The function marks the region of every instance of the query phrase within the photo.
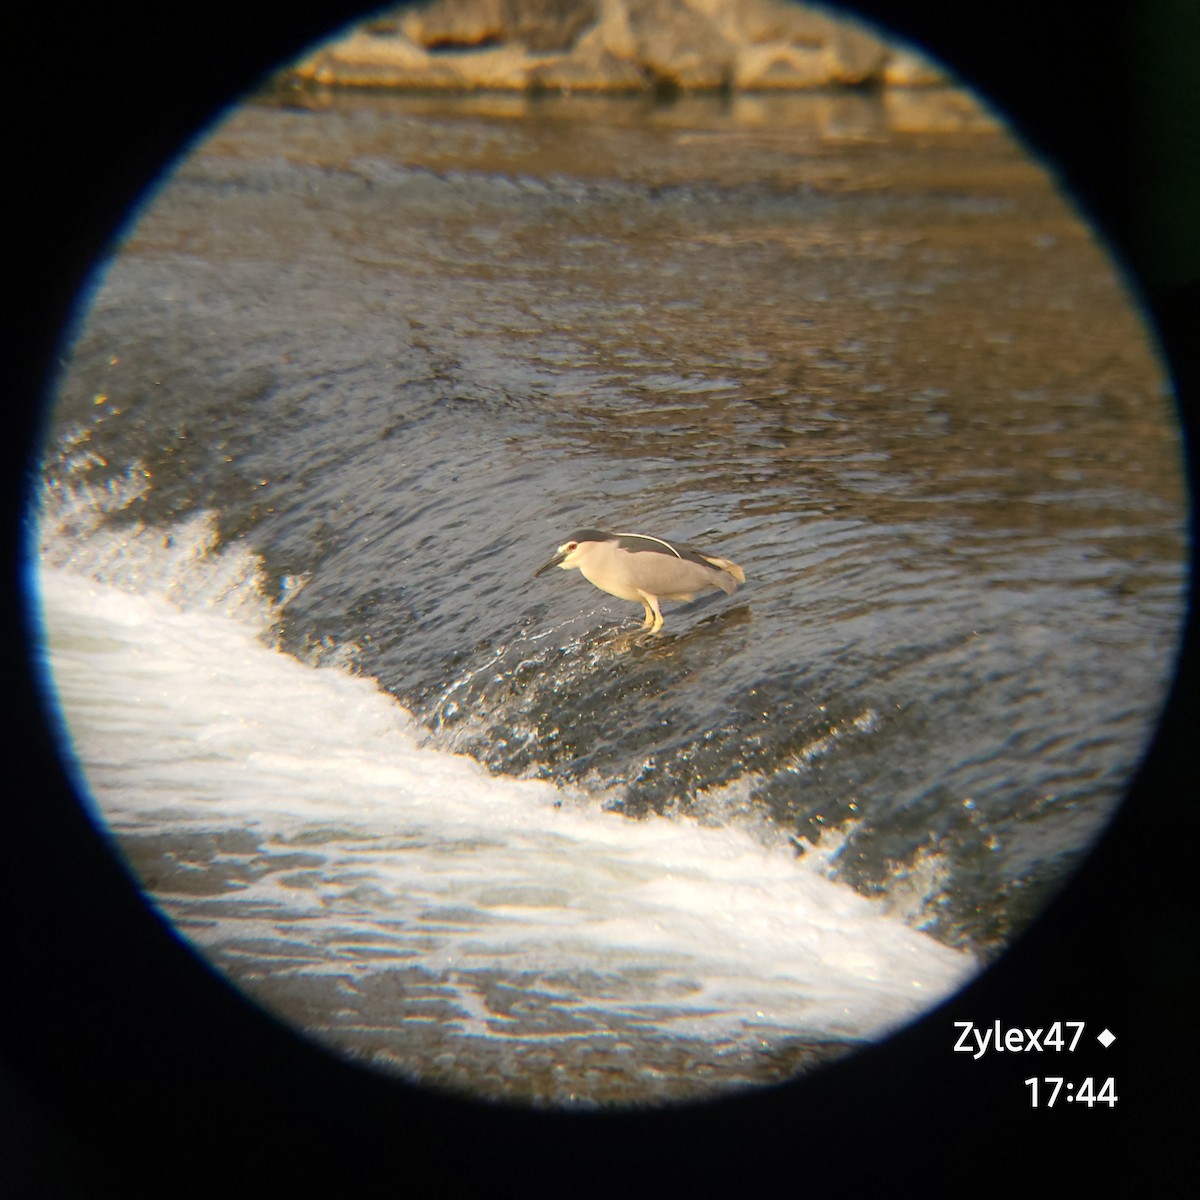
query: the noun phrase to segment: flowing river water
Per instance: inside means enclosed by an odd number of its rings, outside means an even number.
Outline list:
[[[342,1055],[439,1087],[518,1103],[603,1105],[686,1099],[790,1077],[883,1035],[946,997],[1007,946],[1066,881],[1121,800],[1169,685],[1184,607],[1185,506],[1179,434],[1161,364],[1110,260],[1046,173],[1006,132],[951,93],[940,121],[866,94],[686,99],[331,96],[289,105],[265,97],[234,110],[176,166],[125,230],[84,303],[47,424],[34,587],[44,624],[47,692],[94,813],[164,915],[248,995]],[[589,526],[678,537],[742,564],[747,583],[734,595],[668,605],[661,635],[639,633],[640,611],[563,572],[532,573],[573,530]]]

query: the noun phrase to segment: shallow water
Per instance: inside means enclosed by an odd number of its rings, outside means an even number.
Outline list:
[[[88,740],[89,717],[61,654],[50,661],[96,802],[153,895],[236,981],[336,1044],[461,1087],[500,1071],[488,1094],[606,1102],[781,1077],[911,1014],[903,954],[864,978],[813,963],[787,976],[822,1019],[785,1013],[764,1038],[750,993],[772,990],[761,964],[823,911],[848,946],[909,944],[943,991],[961,977],[960,951],[995,955],[1060,886],[1118,802],[1163,701],[1181,617],[1185,542],[1179,441],[1162,372],[1110,263],[1046,177],[1001,131],[916,129],[878,99],[854,95],[748,102],[512,101],[343,98],[306,111],[261,104],[239,110],[183,163],[128,232],[98,284],[63,377],[44,464],[43,562],[62,599],[77,578],[230,620],[308,665],[289,693],[257,688],[285,657],[228,662],[233,764],[269,738],[288,761],[259,788],[206,779],[217,719],[176,685],[149,728],[194,720],[203,732],[172,743],[179,758],[148,795],[140,749],[101,778],[106,738]],[[748,583],[735,595],[668,607],[662,636],[638,635],[639,614],[572,575],[530,576],[572,529],[593,525],[682,537],[742,564]],[[603,923],[625,903],[623,863],[660,835],[683,840],[691,884],[674,883],[663,942],[644,939],[661,914],[639,889],[622,968],[588,993],[586,955],[562,967],[570,1001],[530,982],[546,933],[589,894]],[[405,706],[404,770],[432,778],[433,822],[414,834],[389,802],[394,776],[338,772],[342,711],[314,730],[310,709],[348,666]],[[516,961],[488,947],[461,988],[429,945],[405,964],[394,906],[421,894],[407,870],[413,860],[474,897],[446,944],[479,946],[480,890],[540,913]],[[684,930],[722,915],[721,838],[769,861],[773,883],[750,907],[768,930],[760,958],[714,966]],[[480,874],[454,874],[516,779],[540,798],[497,838],[503,852]],[[742,1019],[688,1025],[660,968],[671,946],[688,961],[689,981]],[[127,635],[73,627],[70,639],[117,639],[110,679],[126,679],[139,642],[173,620],[158,607],[123,616]],[[361,936],[360,921],[375,928],[350,1001],[339,942]],[[598,866],[552,824],[570,819],[606,844]],[[469,784],[438,774],[455,751],[486,766]],[[589,1013],[579,1054],[565,1051],[580,1006]],[[299,779],[335,771],[304,803]],[[346,807],[362,803],[366,833],[346,827]],[[327,929],[308,920],[311,904],[333,906]],[[843,984],[855,1017],[830,1017]]]

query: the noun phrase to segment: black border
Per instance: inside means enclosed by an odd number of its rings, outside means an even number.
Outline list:
[[[320,0],[248,5],[230,0],[24,8],[7,20],[7,124],[17,144],[5,167],[10,259],[4,361],[17,381],[3,445],[6,746],[3,982],[0,986],[0,1191],[20,1197],[264,1190],[401,1192],[433,1183],[452,1196],[505,1186],[537,1192],[738,1188],[843,1186],[851,1196],[870,1184],[933,1196],[989,1183],[1047,1194],[1055,1184],[1105,1184],[1104,1194],[1155,1193],[1192,1165],[1200,994],[1195,894],[1200,796],[1193,744],[1197,739],[1195,613],[1164,722],[1124,809],[1069,890],[1001,962],[943,1009],[886,1043],[796,1085],[694,1108],[592,1117],[489,1108],[434,1097],[340,1065],[245,1004],[156,920],[75,802],[36,701],[20,604],[19,517],[45,382],[84,275],[146,184],[225,103],[363,7]],[[1078,4],[1009,0],[982,5],[863,0],[858,10],[928,47],[1005,111],[1108,238],[1159,333],[1182,400],[1194,497],[1200,315],[1197,233],[1200,199],[1199,6],[1189,0]],[[1072,1018],[1113,1027],[1119,1041],[1059,1069],[1063,1060],[953,1054],[954,1019],[1025,1026]],[[1021,1080],[1033,1074],[1117,1075],[1117,1108],[1030,1110]]]

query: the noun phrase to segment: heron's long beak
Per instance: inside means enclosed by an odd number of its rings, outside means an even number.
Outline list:
[[[561,564],[566,556],[565,552],[559,551],[550,559],[534,572],[534,578],[538,577],[550,569]]]

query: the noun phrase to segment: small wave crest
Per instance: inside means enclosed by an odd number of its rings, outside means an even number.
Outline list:
[[[295,581],[286,581],[279,598],[272,599],[261,557],[237,542],[221,545],[216,513],[201,510],[165,529],[154,527],[129,513],[130,508],[150,489],[150,474],[141,463],[133,463],[122,473],[95,483],[83,474],[94,458],[85,448],[64,461],[64,471],[46,479],[38,497],[37,544],[40,561],[130,593],[160,594],[183,610],[202,609],[221,611],[266,634],[280,615],[283,601],[297,590]]]

